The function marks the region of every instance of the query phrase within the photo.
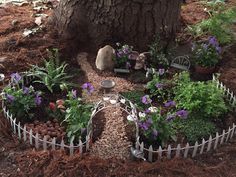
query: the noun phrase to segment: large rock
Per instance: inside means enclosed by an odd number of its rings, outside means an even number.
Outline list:
[[[105,47],[99,49],[96,59],[96,65],[97,69],[102,70],[100,71],[109,70],[113,70],[114,68],[115,63],[114,59],[115,55],[115,51],[110,45],[106,45]]]

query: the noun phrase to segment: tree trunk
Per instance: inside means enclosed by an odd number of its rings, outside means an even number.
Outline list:
[[[118,42],[126,43],[140,49],[146,49],[149,44],[153,41],[155,35],[160,35],[165,42],[173,41],[176,32],[179,26],[180,9],[182,0],[61,0],[59,5],[54,14],[53,20],[58,31],[64,38],[73,40],[89,44],[89,46],[97,47],[101,47],[106,44]]]

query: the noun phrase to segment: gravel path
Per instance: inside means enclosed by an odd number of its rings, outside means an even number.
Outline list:
[[[91,155],[99,157],[105,159],[114,158],[121,159],[125,159],[129,158],[130,154],[129,147],[131,143],[128,139],[125,129],[126,125],[120,107],[114,107],[107,109],[103,110],[105,119],[104,124],[104,130],[98,140],[94,144],[91,149]],[[131,83],[125,79],[116,77],[115,78],[113,73],[106,72],[102,73],[102,76],[98,75],[96,71],[95,71],[87,60],[88,53],[81,53],[77,56],[77,60],[81,68],[85,72],[89,82],[95,87],[95,92],[91,95],[82,95],[90,102],[96,102],[101,98],[103,94],[100,84],[102,80],[108,79],[113,80],[116,84],[112,92],[114,93],[118,93],[123,91],[134,90],[136,85]]]
[[[111,107],[113,108],[106,109],[104,110],[104,114],[106,121],[104,129],[100,138],[96,141],[92,147],[91,152],[92,156],[97,156],[104,159],[114,158],[121,159],[128,159],[130,155],[129,147],[132,143],[128,141],[128,138],[126,134],[125,127],[128,125],[125,125],[120,107]]]

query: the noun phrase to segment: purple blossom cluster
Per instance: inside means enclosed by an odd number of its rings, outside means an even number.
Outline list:
[[[89,94],[91,94],[94,90],[94,88],[92,84],[90,83],[85,83],[82,85],[82,89],[88,93]]]
[[[19,73],[13,73],[9,76],[11,77],[11,81],[15,83],[16,84],[20,83],[19,82],[22,78]]]
[[[149,95],[146,95],[141,98],[142,103],[148,105],[146,104],[151,104],[152,102],[152,101]]]

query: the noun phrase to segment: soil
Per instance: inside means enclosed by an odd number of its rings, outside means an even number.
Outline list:
[[[40,177],[87,176],[156,176],[164,177],[169,176],[188,177],[192,176],[197,177],[219,177],[223,176],[232,177],[236,176],[236,142],[235,138],[229,143],[210,153],[201,155],[194,159],[176,159],[168,160],[164,159],[154,163],[150,163],[138,161],[125,160],[118,160],[114,158],[105,160],[86,154],[82,156],[77,154],[71,158],[62,151],[38,151],[19,141],[11,135],[9,126],[5,122],[1,114],[0,121],[0,177],[25,177],[29,176]],[[26,70],[32,64],[40,63],[46,55],[46,48],[58,48],[62,51],[66,51],[63,42],[59,41],[55,33],[50,31],[46,28],[41,32],[37,33],[31,37],[23,38],[22,33],[25,28],[30,28],[35,26],[34,19],[31,15],[33,11],[31,6],[28,5],[20,7],[8,5],[4,7],[0,7],[0,20],[1,24],[0,31],[0,71],[7,76],[13,72]],[[225,53],[224,59],[222,62],[222,66],[219,71],[222,73],[221,80],[236,93],[236,45],[234,44],[229,48],[229,52]],[[187,5],[183,6],[183,15],[184,23],[191,24],[195,23],[202,18],[206,17],[205,12],[198,10],[202,7],[194,4],[199,1],[187,1]],[[83,75],[79,82],[87,81],[89,77]],[[16,26],[12,26],[12,22],[15,18],[18,22]],[[231,7],[236,4],[236,0],[230,0]],[[51,11],[45,9],[43,12],[50,15]],[[128,89],[133,85],[132,84],[124,86]],[[76,64],[76,60],[72,60],[72,63]],[[111,75],[107,74],[104,78]],[[97,86],[101,82],[97,82]]]

